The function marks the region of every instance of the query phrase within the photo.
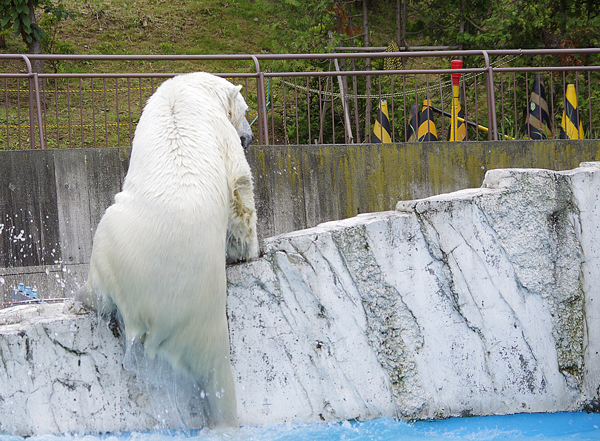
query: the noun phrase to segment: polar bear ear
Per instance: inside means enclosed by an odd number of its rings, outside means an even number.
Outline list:
[[[237,85],[232,87],[229,89],[229,110],[228,112],[230,121],[231,121],[233,117],[234,103],[236,103],[239,94],[242,88],[242,86],[241,85]]]
[[[229,96],[232,101],[237,97],[238,93],[240,93],[242,87],[241,85],[237,85],[230,88]]]

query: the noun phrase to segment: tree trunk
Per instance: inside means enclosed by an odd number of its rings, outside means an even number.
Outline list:
[[[459,31],[461,34],[461,38],[463,33],[464,34],[465,30],[465,22],[464,18],[465,10],[465,0],[461,0],[460,13],[460,20]],[[459,50],[464,50],[464,44],[461,42],[459,45]],[[463,57],[459,57],[459,59],[463,60]]]
[[[42,54],[42,46],[40,41],[33,39],[31,43],[27,42],[25,33],[22,35],[23,39],[27,45],[30,54]],[[44,73],[44,60],[32,60],[32,66],[33,72],[38,73]],[[29,16],[31,21],[31,25],[37,25],[37,20],[35,14],[35,8],[32,0],[28,1],[29,12]]]
[[[403,51],[408,51],[408,45],[406,41],[406,4],[407,0],[397,0],[396,5],[397,36],[396,39],[398,47]],[[405,57],[402,57],[402,69],[405,70]]]

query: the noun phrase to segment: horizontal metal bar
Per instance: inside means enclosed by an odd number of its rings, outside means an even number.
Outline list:
[[[436,51],[445,50],[455,50],[459,49],[459,46],[410,46],[408,47],[402,46],[398,48],[403,51],[416,51],[425,50],[429,51],[438,50]],[[375,52],[386,51],[387,47],[343,47],[336,47],[335,50],[338,51],[350,51],[348,50],[367,52]]]
[[[49,79],[60,78],[170,78],[185,74],[183,73],[69,73],[67,74],[38,74],[39,78],[45,78]],[[225,78],[257,78],[259,74],[253,73],[215,73],[214,75]],[[15,77],[15,75],[5,74],[4,75],[0,74],[0,78],[4,76]],[[29,75],[25,75],[27,78]]]
[[[374,76],[385,75],[398,75],[407,76],[409,75],[428,74],[432,75],[458,73],[484,73],[488,70],[484,68],[470,68],[466,69],[443,69],[399,70],[387,70],[335,71],[313,72],[273,72],[265,73],[265,77],[304,77],[311,76],[318,77],[341,76],[361,76],[370,75]]]
[[[105,73],[36,74],[31,71],[31,60],[72,61],[101,61],[106,63],[128,61],[237,61],[250,61],[243,73],[214,73],[220,77],[236,79],[236,83],[246,84],[246,98],[258,119],[260,143],[290,143],[288,137],[311,144],[319,139],[335,143],[343,142],[348,124],[353,124],[357,140],[370,140],[369,126],[374,117],[370,100],[387,99],[395,138],[400,139],[402,131],[406,129],[406,106],[426,98],[440,105],[442,113],[448,96],[447,87],[451,73],[465,74],[466,84],[474,92],[463,102],[467,125],[483,130],[488,125],[490,136],[503,133],[505,120],[516,138],[523,134],[522,110],[517,109],[517,95],[524,97],[528,108],[531,79],[516,81],[516,73],[571,73],[575,78],[567,80],[582,84],[579,99],[587,115],[582,115],[586,131],[597,137],[598,119],[592,108],[590,87],[597,78],[600,66],[535,66],[542,58],[524,63],[534,67],[508,67],[512,58],[545,55],[585,55],[600,54],[600,48],[565,49],[441,50],[424,50],[432,47],[419,46],[396,52],[364,52],[368,49],[386,49],[382,47],[368,48],[340,47],[341,52],[355,49],[361,53],[338,52],[317,54],[147,55],[56,55],[0,54],[0,60],[18,60],[26,66],[20,65],[18,73],[0,72],[0,95],[5,97],[3,109],[9,116],[9,106],[16,109],[16,116],[10,115],[0,129],[4,135],[1,147],[22,148],[26,141],[33,148],[41,146],[32,134],[36,127],[40,138],[53,148],[73,145],[128,144],[145,102],[162,81],[185,72],[117,73],[104,66]],[[365,70],[363,63],[355,70],[308,72],[277,72],[264,61],[292,60],[322,60],[325,67],[333,59],[353,60],[346,65],[356,69],[355,60],[368,59],[439,57],[447,65],[450,58],[460,56],[485,60],[485,67],[458,69]],[[556,136],[556,122],[562,110],[562,100],[550,97],[552,129]],[[355,121],[341,120],[339,105],[352,107]],[[501,128],[496,126],[496,105],[500,113]],[[330,79],[343,78],[350,87]],[[490,57],[496,57],[498,67],[493,67]],[[345,96],[354,102],[342,102],[338,99]],[[31,110],[37,107],[38,117],[36,121]],[[494,89],[498,89],[499,99],[494,97]],[[359,77],[367,81],[363,84],[356,81]],[[442,117],[442,132],[447,129]],[[374,82],[369,90],[369,78]]]
[[[531,72],[554,71],[600,71],[600,66],[559,66],[545,67],[541,66],[539,67],[527,67],[497,68],[493,68],[495,73],[506,72]]]
[[[600,53],[600,48],[574,48],[570,49],[510,49],[480,50],[449,50],[417,51],[358,53],[332,53],[310,54],[214,54],[192,55],[116,55],[62,54],[0,54],[0,59],[21,59],[25,56],[31,60],[119,60],[152,61],[187,60],[191,61],[198,60],[253,60],[253,58],[261,60],[310,59],[351,58],[423,57],[473,56],[481,55],[485,52],[492,56],[507,55],[540,55],[573,54],[587,54]]]

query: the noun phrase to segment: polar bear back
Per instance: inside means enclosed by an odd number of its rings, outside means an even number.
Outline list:
[[[161,85],[148,101],[135,132],[129,171],[124,182],[123,191],[136,193],[136,197],[141,197],[178,203],[181,210],[199,205],[205,207],[207,203],[222,207],[227,197],[225,193],[227,174],[223,160],[215,162],[215,157],[223,159],[229,150],[242,150],[236,130],[223,112],[223,108],[228,98],[221,82],[233,87],[230,83],[217,77],[203,75],[202,81],[193,82],[195,74],[187,74],[167,81]],[[148,175],[152,176],[151,180],[147,179]]]

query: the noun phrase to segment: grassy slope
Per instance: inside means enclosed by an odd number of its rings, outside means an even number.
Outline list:
[[[221,54],[290,53],[295,51],[289,36],[298,13],[282,0],[63,0],[65,7],[77,13],[76,18],[49,27],[42,18],[42,25],[49,29],[52,43],[48,52],[86,54]],[[252,62],[185,62],[181,61],[147,62],[93,62],[46,64],[46,71],[58,70],[62,72],[182,72],[197,70],[216,72],[254,71]],[[372,46],[385,46],[395,35],[395,1],[371,2],[369,18]],[[408,60],[407,68],[448,67],[449,59],[420,58]],[[0,33],[5,37],[7,48],[0,48],[0,52],[9,53],[26,52],[25,45],[5,31]],[[23,61],[3,62],[2,71],[6,72],[24,70]],[[265,62],[261,64],[263,69],[277,69]],[[560,106],[555,111],[556,119],[560,117]],[[480,108],[481,115],[485,115],[485,108]],[[419,41],[409,41],[416,46]],[[520,93],[521,100],[527,95]],[[562,102],[560,95],[555,101]],[[512,95],[507,101],[511,105]]]
[[[277,0],[132,0],[62,0],[65,7],[77,14],[75,19],[49,26],[46,18],[42,18],[42,26],[49,30],[52,42],[48,52],[86,54],[221,54],[293,53],[292,45],[283,36],[295,11],[286,9],[285,2]],[[371,45],[384,46],[395,36],[395,21],[387,18],[395,16],[395,11],[380,9],[388,6],[375,3],[370,12]],[[168,62],[145,66],[143,70],[201,69],[211,71],[238,71],[248,67],[249,63],[215,62],[197,64]],[[58,70],[111,70],[126,71],[133,70],[123,63],[110,66],[100,63],[71,66],[61,65]],[[7,44],[4,53],[26,52],[25,44],[5,33]]]
[[[294,41],[289,38],[297,12],[279,0],[63,0],[64,7],[76,13],[75,20],[66,20],[53,25],[47,21],[48,17],[41,17],[41,25],[49,31],[50,43],[46,53],[103,54],[228,54],[295,53]],[[122,88],[111,80],[104,83],[100,81],[78,83],[74,80],[68,83],[48,82],[48,106],[54,108],[54,88],[61,90],[69,87],[74,91],[84,88],[84,97],[63,92],[56,97],[58,107],[71,110],[62,111],[52,120],[48,121],[46,131],[53,136],[46,141],[49,147],[105,145],[126,145],[131,131],[131,125],[136,123],[143,104],[156,83],[139,83],[140,97],[132,96],[132,115],[123,114],[123,107],[130,98],[127,94],[114,98],[115,90]],[[255,71],[250,61],[164,61],[158,62],[94,61],[90,62],[46,62],[46,72],[184,72],[198,70],[213,72],[226,72]],[[373,2],[370,8],[369,21],[372,46],[385,46],[395,35],[395,2]],[[6,117],[14,131],[18,120],[25,124],[28,112],[11,107]],[[7,53],[26,53],[25,45],[5,32],[8,47],[0,51]],[[19,135],[11,133],[9,149],[24,144],[27,134],[22,130]],[[23,61],[17,60],[2,67],[5,72],[23,70]],[[251,115],[254,115],[255,90],[250,86],[245,89],[250,95]],[[103,86],[110,91],[106,103],[100,101],[97,94]],[[65,132],[68,118],[75,119],[75,128],[70,132]],[[262,69],[276,70],[277,66],[263,62]],[[278,120],[276,130],[281,139],[283,131]],[[131,87],[137,87],[137,83],[132,80]],[[88,126],[96,128],[93,133]],[[3,118],[0,108],[0,123]]]

